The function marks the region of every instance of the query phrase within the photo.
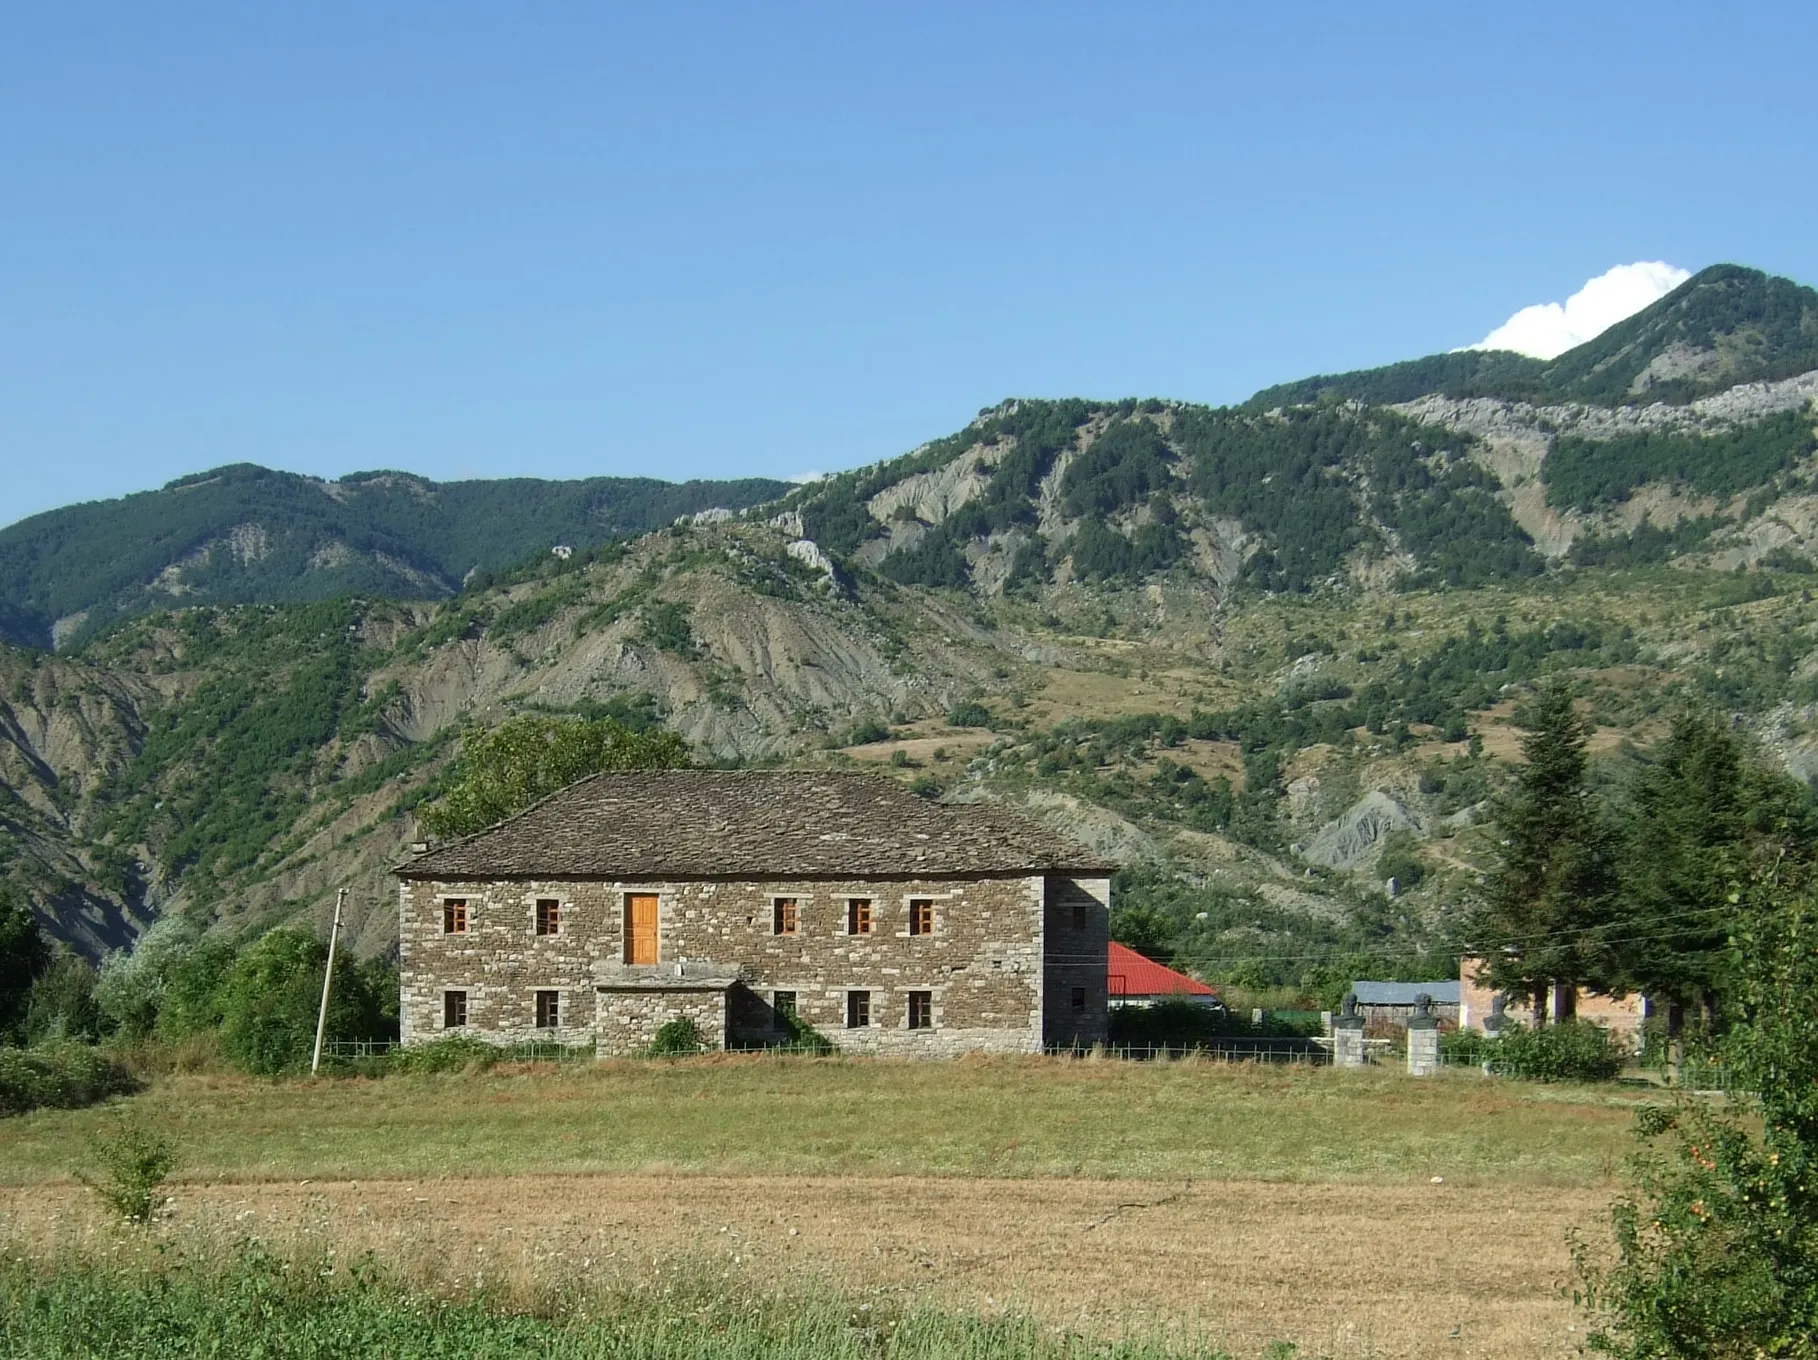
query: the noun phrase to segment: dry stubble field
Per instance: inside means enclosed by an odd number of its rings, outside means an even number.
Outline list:
[[[1559,1292],[1568,1280],[1567,1230],[1597,1234],[1625,1151],[1635,1096],[1609,1089],[1532,1087],[1458,1072],[1419,1083],[1397,1073],[998,1059],[940,1064],[729,1057],[360,1081],[261,1083],[226,1077],[169,1077],[129,1103],[184,1149],[168,1234],[219,1243],[250,1234],[301,1250],[372,1251],[425,1281],[500,1283],[526,1296],[573,1281],[623,1282],[659,1269],[720,1270],[753,1289],[816,1278],[854,1289],[924,1294],[966,1309],[1025,1308],[1058,1325],[1108,1332],[1184,1326],[1243,1356],[1280,1337],[1316,1356],[1568,1356],[1580,1321]],[[0,1237],[42,1248],[102,1251],[111,1233],[70,1175],[108,1111],[44,1112],[0,1124]]]

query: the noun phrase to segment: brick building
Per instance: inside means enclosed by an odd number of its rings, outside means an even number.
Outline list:
[[[667,1019],[688,1015],[716,1047],[779,1042],[791,1014],[847,1051],[931,1055],[1093,1044],[1106,1038],[1108,918],[1111,864],[1002,805],[931,803],[884,776],[851,773],[671,771],[595,775],[474,836],[423,853],[399,868],[403,1040],[409,1045],[457,1031],[500,1043],[543,1037],[619,1055],[643,1050]]]

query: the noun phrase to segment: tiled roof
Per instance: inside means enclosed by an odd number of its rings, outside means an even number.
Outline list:
[[[1109,994],[1114,997],[1163,996],[1217,996],[1215,989],[1189,976],[1155,962],[1113,940],[1109,945],[1108,970]]]
[[[1352,988],[1360,1004],[1399,1006],[1414,1006],[1419,995],[1427,994],[1435,1004],[1456,1005],[1460,999],[1459,981],[1449,980],[1410,983],[1398,982],[1355,981]]]
[[[491,828],[421,855],[395,870],[402,878],[446,880],[501,878],[642,878],[960,876],[1055,871],[1110,872],[1114,865],[1002,804],[945,804],[918,797],[892,778],[872,774],[816,771],[643,771],[604,773],[586,778]]]

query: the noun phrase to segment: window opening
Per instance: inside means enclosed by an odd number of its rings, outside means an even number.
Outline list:
[[[450,899],[444,900],[444,932],[448,934],[468,933],[469,920],[467,899]]]
[[[908,992],[907,1019],[907,1027],[912,1030],[932,1029],[932,992],[923,990]]]
[[[444,1027],[453,1029],[466,1026],[468,1022],[468,993],[464,990],[452,990],[444,993]]]
[[[555,899],[539,899],[536,904],[536,934],[540,936],[556,935],[560,932],[561,916],[561,903]]]
[[[910,900],[909,907],[910,914],[909,927],[909,934],[913,936],[922,936],[934,934],[934,899],[919,898]]]
[[[797,935],[799,930],[799,903],[797,898],[775,898],[773,905],[773,933],[777,935]]]
[[[871,1024],[870,1013],[870,992],[865,990],[856,990],[847,992],[847,1028],[854,1029],[867,1027]]]
[[[1084,930],[1087,925],[1087,911],[1084,902],[1075,902],[1072,906],[1072,929],[1077,930]]]
[[[1073,987],[1071,993],[1071,1009],[1082,1012],[1086,1006],[1086,989],[1082,987]]]
[[[540,1029],[557,1029],[560,1024],[560,992],[556,990],[538,990],[535,995],[535,1026]]]
[[[871,898],[851,898],[848,903],[848,933],[852,935],[868,935],[872,933],[873,912]]]

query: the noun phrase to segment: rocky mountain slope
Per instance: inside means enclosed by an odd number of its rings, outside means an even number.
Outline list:
[[[27,646],[65,648],[123,616],[192,603],[301,601],[354,593],[432,600],[454,594],[472,574],[500,570],[559,545],[584,550],[612,538],[665,525],[677,516],[719,506],[736,509],[785,493],[787,484],[767,479],[676,484],[641,478],[599,478],[562,482],[522,479],[436,483],[404,472],[359,473],[332,482],[241,464],[179,479],[160,490],[53,510],[0,529],[0,639]]]
[[[1418,970],[1486,861],[1492,794],[1507,776],[1525,696],[1542,675],[1574,680],[1612,773],[1685,702],[1732,712],[1802,779],[1818,768],[1817,371],[1731,385],[1689,401],[1612,404],[1424,392],[1390,406],[1323,400],[1302,408],[1214,410],[1175,402],[1008,402],[906,457],[843,474],[734,513],[687,514],[657,533],[556,558],[546,551],[442,600],[340,595],[310,603],[222,605],[197,596],[87,633],[66,651],[0,649],[0,870],[23,883],[65,937],[91,953],[121,943],[158,912],[197,912],[234,931],[324,911],[338,886],[353,887],[360,947],[383,951],[396,930],[386,869],[401,853],[465,726],[532,709],[668,723],[711,761],[878,762],[932,796],[1009,798],[1129,863],[1124,901],[1168,917],[1191,958],[1214,976],[1291,981],[1313,956]],[[1608,353],[1666,352],[1684,333],[1655,317]]]

